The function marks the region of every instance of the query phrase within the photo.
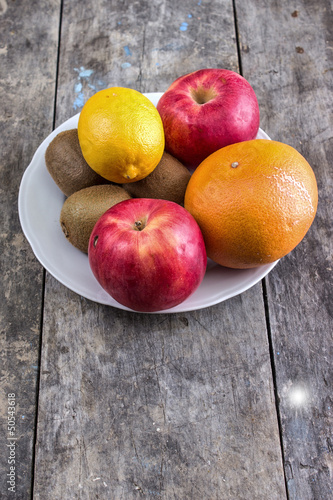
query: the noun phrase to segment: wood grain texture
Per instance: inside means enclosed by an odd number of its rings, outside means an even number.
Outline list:
[[[1,373],[0,410],[1,414],[0,445],[1,449],[0,472],[0,498],[28,499],[31,492],[33,448],[36,419],[36,392],[38,372],[42,299],[43,269],[37,261],[22,233],[18,217],[17,202],[20,180],[36,149],[47,133],[52,130],[52,124],[59,13],[59,2],[40,1],[29,2],[18,1],[14,2],[4,1],[0,2],[0,71],[1,75],[0,96],[1,105],[0,124],[0,148],[1,152],[0,175],[0,224],[1,228],[0,247],[2,282],[0,293],[1,312],[0,316],[1,334]],[[8,490],[9,457],[7,421],[8,393],[15,393],[16,408],[15,423],[15,492]]]
[[[123,311],[90,302],[69,291],[47,274],[46,280],[40,391],[35,470],[34,498],[71,499],[111,498],[120,499],[150,498],[177,499],[184,498],[235,499],[286,499],[261,284],[236,298],[211,308],[191,313],[171,315],[142,315]],[[103,87],[117,85],[132,87],[143,92],[163,90],[178,76],[201,67],[213,66],[238,69],[232,1],[195,2],[100,2],[64,2],[56,115],[58,124],[79,110],[90,95]]]
[[[258,285],[241,296],[217,306],[193,313],[170,315],[140,315],[97,305],[78,297],[54,282],[46,300],[43,344],[35,485],[35,498],[72,499],[110,498],[123,499],[160,497],[165,499],[194,498],[281,499],[285,497],[268,346],[262,305],[257,307],[262,287]]]
[[[232,2],[215,0],[206,5],[188,0],[182,2],[160,0],[153,2],[146,0],[132,2],[127,0],[120,3],[116,1],[99,0],[98,2],[82,2],[82,8],[73,8],[73,2],[65,2],[63,12],[62,39],[58,93],[57,122],[60,123],[80,110],[87,99],[98,90],[111,86],[126,86],[142,92],[164,92],[177,76],[205,67],[225,67],[237,71],[238,63]]]
[[[333,146],[333,50],[333,19],[331,3],[327,1],[316,2],[300,1],[292,5],[288,1],[277,2],[251,1],[245,5],[237,1],[237,12],[242,50],[243,75],[249,77],[259,96],[262,124],[272,138],[292,145],[308,160],[316,174],[319,192],[319,206],[315,221],[302,243],[274,269],[267,279],[269,315],[273,344],[275,368],[282,426],[285,469],[290,500],[333,499],[333,418],[332,277],[332,231],[333,209],[332,202]]]

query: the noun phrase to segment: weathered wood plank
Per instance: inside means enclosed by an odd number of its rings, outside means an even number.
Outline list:
[[[61,47],[57,115],[57,123],[61,123],[67,118],[80,111],[84,102],[94,93],[102,88],[114,85],[125,86],[144,92],[164,92],[177,76],[205,67],[225,67],[238,71],[238,60],[235,48],[235,38],[232,2],[214,0],[209,6],[188,0],[181,2],[159,0],[153,3],[148,0],[137,2],[124,1],[120,6],[118,1],[98,0],[93,7],[87,1],[82,8],[75,8],[72,2],[64,2],[63,15],[62,40],[66,40]]]
[[[285,499],[285,490],[261,286],[257,286],[241,296],[212,308],[191,313],[172,315],[142,315],[126,312],[92,303],[70,292],[47,274],[46,283],[34,494],[35,498],[70,499],[112,498],[121,499],[160,497],[166,499],[192,498]],[[208,3],[163,1],[151,2],[100,2],[64,2],[57,104],[57,123],[79,111],[88,96],[105,86],[118,85],[132,87],[142,91],[163,91],[177,76],[202,67],[213,66],[237,69],[237,59],[232,2],[217,0]]]
[[[263,1],[237,2],[238,23],[241,39],[244,76],[249,76],[258,94],[262,113],[262,124],[272,138],[292,145],[306,157],[316,173],[319,190],[319,204],[317,217],[307,236],[299,246],[274,269],[267,279],[268,301],[283,438],[283,447],[289,498],[296,500],[333,499],[333,428],[332,313],[332,223],[333,217],[332,192],[333,68],[333,19],[330,1],[309,2],[302,0],[292,5],[288,1],[271,2]]]
[[[1,419],[0,442],[1,451],[0,472],[0,498],[28,499],[31,494],[33,449],[36,420],[36,391],[38,375],[43,272],[22,233],[18,219],[17,200],[20,180],[35,151],[47,132],[52,130],[54,94],[56,67],[59,9],[59,2],[37,1],[0,2],[0,71],[1,75],[0,98],[1,104],[0,127],[0,148],[1,152],[0,175],[1,260],[2,284],[0,291],[1,313],[0,317],[1,331],[1,380],[0,403]],[[15,426],[14,435],[10,435],[7,428],[8,406],[7,396],[15,393]],[[15,467],[14,491],[8,491],[10,466]],[[16,438],[11,450],[7,445],[12,442],[7,438]]]
[[[163,497],[168,499],[193,498],[284,499],[284,486],[275,413],[270,363],[263,312],[257,305],[261,290],[260,284],[239,297],[201,312],[172,315],[140,315],[98,306],[76,296],[55,282],[45,308],[45,328],[41,371],[42,375],[38,432],[35,498],[72,499],[90,499],[99,494],[101,498],[132,499],[142,493],[145,498]]]

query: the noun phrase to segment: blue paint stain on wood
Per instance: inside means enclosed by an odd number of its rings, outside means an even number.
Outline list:
[[[82,91],[82,83],[80,82],[76,84],[75,85],[74,90],[77,94],[78,93]]]
[[[85,69],[85,68],[81,66],[80,68],[74,68],[74,71],[78,72],[79,77],[84,79],[88,78],[93,74],[93,70],[89,69]]]
[[[73,105],[74,110],[78,109],[79,108],[83,107],[84,103],[84,93],[82,92],[80,92],[76,97],[74,102]]]
[[[180,27],[180,29],[179,27],[180,31],[186,31],[188,26],[188,23],[184,22],[183,22]]]
[[[121,67],[124,69],[126,69],[132,66],[131,65],[129,62],[125,62],[123,63],[122,63]]]
[[[89,82],[90,78],[94,72],[92,69],[87,69],[82,66],[79,68],[74,68],[74,71],[78,73],[77,80],[74,86],[74,91],[76,95],[75,100],[73,104],[73,109],[76,110],[83,107],[85,100],[83,89],[83,85],[82,82],[87,82],[88,86],[93,90],[96,91],[96,87]]]
[[[126,55],[129,56],[133,55],[132,54],[132,53],[129,47],[126,45],[125,47],[124,45],[124,50]]]

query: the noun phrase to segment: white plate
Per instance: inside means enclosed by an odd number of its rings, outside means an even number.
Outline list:
[[[77,127],[79,114],[77,114],[55,129],[43,142],[37,150],[22,178],[19,192],[18,205],[20,222],[24,233],[31,246],[34,253],[46,270],[64,285],[81,296],[96,302],[127,310],[130,310],[118,303],[107,294],[94,277],[90,268],[87,255],[74,248],[65,238],[60,226],[59,219],[61,210],[65,197],[53,180],[47,170],[44,159],[45,152],[48,145],[59,132]],[[175,307],[163,312],[182,312],[200,309],[216,304],[241,293],[253,286],[269,273],[277,262],[253,269],[241,270],[236,270],[224,268],[208,260],[207,270],[202,283],[195,293],[182,303]],[[152,101],[155,106],[163,93],[149,93],[145,95]],[[265,132],[259,129],[257,138],[269,138]]]

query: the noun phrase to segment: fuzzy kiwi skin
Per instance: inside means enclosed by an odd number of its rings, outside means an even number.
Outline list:
[[[110,185],[98,185],[88,187],[74,193],[66,199],[63,205],[60,216],[60,223],[63,233],[71,244],[83,252],[88,254],[88,246],[91,233],[98,219],[112,206],[121,201],[132,198],[121,186]]]
[[[163,199],[174,202],[183,206],[185,191],[188,183],[190,179],[191,175],[188,169],[174,157],[165,151],[159,163],[153,171],[148,176],[141,180],[135,182],[122,185],[125,190],[134,197],[139,198],[146,198]]]
[[[111,183],[92,170],[85,160],[82,154],[78,138],[78,133],[77,129],[71,129],[59,133],[49,144],[45,153],[45,161],[47,169],[55,182],[65,195],[69,196],[75,192],[87,187],[94,185],[107,184]]]

